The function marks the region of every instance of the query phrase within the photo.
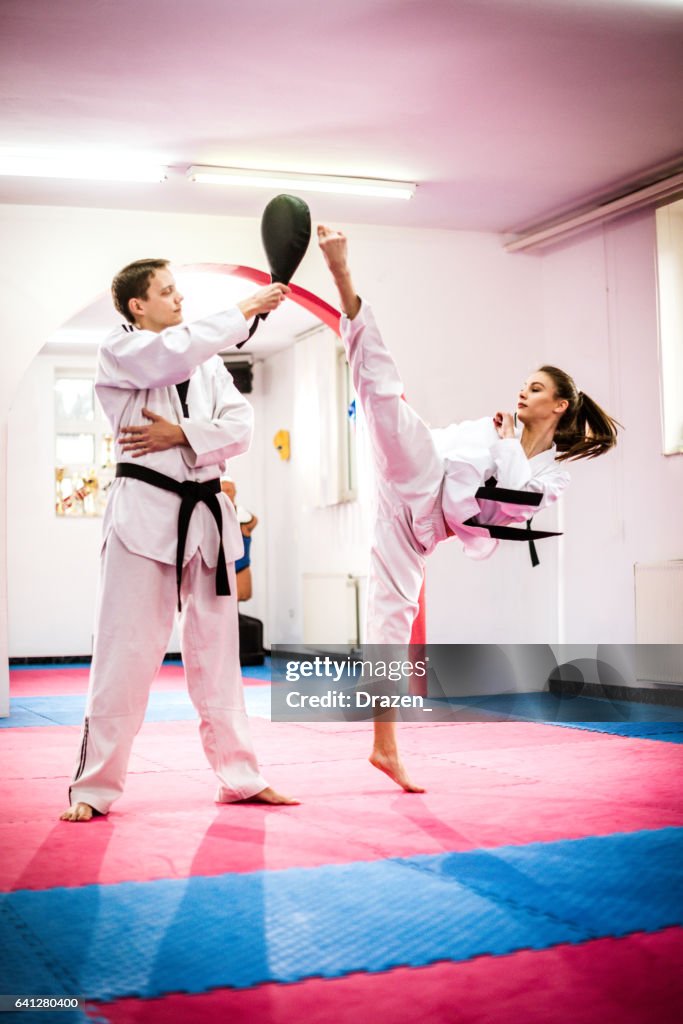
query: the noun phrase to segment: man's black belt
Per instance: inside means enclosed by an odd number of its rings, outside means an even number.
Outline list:
[[[230,596],[230,589],[223,543],[221,506],[216,496],[221,490],[220,482],[218,478],[201,483],[194,481],[178,481],[145,466],[132,463],[118,463],[116,467],[116,476],[140,480],[155,487],[177,494],[181,497],[178,521],[178,534],[176,560],[176,576],[178,600],[178,610],[181,611],[181,583],[184,555],[190,520],[195,507],[201,502],[205,503],[213,516],[219,532],[219,550],[216,568],[216,595],[221,596]]]
[[[531,528],[531,518],[527,521],[525,529],[492,524],[483,524],[475,521],[476,517],[472,517],[464,525],[478,526],[487,530],[490,536],[496,539],[529,542],[531,564],[534,568],[540,563],[534,541],[563,534],[556,532],[535,530]],[[542,497],[541,493],[508,489],[498,487],[495,478],[491,477],[486,481],[485,485],[479,488],[474,496],[478,499],[495,501],[510,504],[516,504],[530,506],[537,506],[541,503]]]

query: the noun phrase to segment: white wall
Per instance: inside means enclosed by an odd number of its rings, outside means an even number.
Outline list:
[[[555,361],[573,372],[581,386],[628,426],[617,452],[600,461],[576,464],[573,485],[564,502],[565,540],[539,544],[542,566],[531,570],[525,545],[503,546],[489,563],[471,563],[452,540],[431,557],[428,575],[428,636],[433,642],[616,642],[633,640],[632,562],[681,556],[679,530],[682,459],[659,456],[653,215],[642,213],[538,256],[505,255],[496,236],[346,225],[358,290],[370,298],[403,374],[407,397],[433,426],[511,406],[520,380],[542,361]],[[130,212],[0,206],[0,232],[17,243],[0,258],[0,286],[5,320],[0,415],[4,419],[27,366],[48,335],[101,292],[116,268],[143,252],[164,253],[177,263],[224,262],[263,266],[257,220]],[[363,570],[365,527],[362,508],[302,509],[297,479],[296,350],[286,350],[258,368],[254,402],[259,426],[253,451],[231,465],[241,501],[262,518],[254,537],[255,599],[245,609],[267,620],[270,642],[294,641],[301,637],[301,575],[305,570],[330,571],[343,560],[352,571]],[[334,303],[335,292],[314,247],[297,275],[297,283]],[[293,431],[293,461],[280,462],[270,438],[281,426]],[[35,618],[19,623],[14,614],[12,632],[24,644],[47,627]],[[13,563],[12,574],[26,594],[32,566]],[[40,493],[27,472],[25,502],[37,503]],[[537,523],[552,528],[553,512]],[[15,524],[17,495],[9,502]]]
[[[317,451],[308,444],[308,435],[316,433],[310,415],[310,395],[306,394],[307,378],[305,365],[307,345],[301,343],[268,359],[264,365],[262,419],[265,437],[264,482],[268,528],[266,561],[268,603],[266,619],[267,635],[271,643],[301,643],[303,635],[303,576],[307,573],[350,573],[361,576],[366,573],[370,538],[369,507],[371,498],[361,450],[359,461],[358,499],[353,502],[318,508],[314,475],[318,473]],[[291,439],[291,459],[283,462],[271,444],[273,436],[280,429],[289,430]],[[332,332],[326,330],[309,341],[315,344],[333,346]],[[362,448],[362,423],[358,423],[358,431]]]
[[[8,420],[9,447],[7,512],[9,541],[7,564],[9,603],[9,653],[11,657],[90,655],[92,648],[92,626],[98,579],[102,520],[98,518],[56,516],[54,510],[54,372],[69,368],[95,371],[95,356],[42,355],[35,357],[16,392]],[[258,427],[250,452],[231,462],[226,471],[239,483],[238,501],[258,512],[263,507],[262,428],[257,410]],[[263,559],[257,556],[262,548],[260,526],[254,534],[254,599],[240,606],[246,613],[264,617],[266,587]],[[255,392],[250,398],[257,407],[261,364],[255,364]],[[179,638],[174,630],[168,650],[179,651]]]
[[[7,563],[7,514],[5,497],[7,474],[7,420],[0,418],[0,717],[6,717],[9,712],[9,674],[8,667],[9,661],[8,612],[9,594],[6,569]]]
[[[283,461],[271,442],[277,430],[289,430],[294,454],[297,449],[294,420],[295,350],[291,347],[268,359],[263,365],[262,418],[264,439],[264,511],[268,522],[265,553],[267,604],[267,643],[288,643],[300,640],[302,632],[302,581],[299,569],[301,548],[305,543],[305,538],[299,528],[300,495],[296,485],[296,460]]]
[[[544,357],[571,371],[578,385],[624,425],[616,450],[597,460],[579,462],[571,469],[573,481],[563,510],[566,534],[563,545],[562,587],[564,612],[560,640],[571,643],[634,643],[635,639],[633,568],[636,562],[653,562],[682,557],[683,457],[662,455],[660,419],[656,279],[656,246],[654,213],[646,212],[622,218],[547,253],[543,258]]]
[[[534,300],[540,270],[537,261],[505,256],[494,236],[347,226],[359,289],[370,296],[404,374],[408,398],[435,424],[497,406],[516,386],[521,368],[525,372],[541,331]],[[143,252],[163,252],[177,263],[226,262],[263,265],[257,221],[244,219],[89,210],[9,207],[0,207],[0,229],[17,244],[0,265],[12,344],[6,349],[0,393],[4,411],[29,361],[50,334],[97,295],[119,266]],[[334,564],[353,555],[354,569],[361,569],[362,524],[353,522],[358,512],[351,509],[309,511],[302,519],[290,466],[279,461],[269,443],[275,429],[292,421],[293,391],[283,382],[295,380],[294,353],[285,353],[264,369],[262,421],[267,428],[256,442],[264,448],[262,498],[247,495],[238,462],[233,468],[242,500],[263,516],[264,534],[255,533],[254,566],[257,585],[254,612],[268,592],[270,641],[297,639],[301,631],[300,577],[305,568],[327,568],[317,560],[334,555]],[[334,302],[336,292],[314,247],[297,275],[298,283]],[[266,540],[267,518],[279,515],[268,538],[267,568],[260,563],[259,544]],[[481,376],[481,360],[495,353],[496,373]],[[495,580],[489,572],[480,576],[485,601]],[[345,543],[330,542],[329,524],[335,524]],[[263,570],[275,574],[275,586],[257,579]],[[439,595],[431,604],[437,617],[441,601]],[[465,613],[473,617],[469,601]],[[277,496],[272,501],[266,487]]]
[[[9,417],[8,486],[7,512],[8,526],[9,648],[11,657],[90,654],[101,526],[101,518],[57,517],[55,513],[54,447],[55,443],[54,382],[56,369],[94,369],[94,358],[39,356],[33,361],[15,396]]]

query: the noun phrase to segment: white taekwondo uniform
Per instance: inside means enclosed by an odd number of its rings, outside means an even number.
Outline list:
[[[480,523],[504,525],[528,520],[539,510],[555,501],[570,481],[569,472],[555,460],[556,446],[528,460],[518,438],[500,439],[491,417],[452,425],[444,429],[430,430],[405,400],[398,370],[382,339],[368,303],[363,302],[355,319],[341,318],[341,332],[356,391],[367,422],[377,481],[377,511],[370,564],[366,640],[368,644],[408,644],[417,609],[426,556],[442,541],[455,534],[469,558],[487,559],[500,543],[481,527],[467,522],[476,516]],[[501,488],[541,492],[541,505],[528,506],[475,499],[476,491],[493,475]]]
[[[152,682],[162,662],[173,625],[176,602],[176,558],[180,497],[138,479],[118,478],[113,482],[104,519],[101,575],[97,606],[94,648],[80,758],[70,792],[70,803],[86,802],[103,814],[122,792],[133,738],[142,724]],[[100,348],[95,389],[115,433],[117,461],[145,466],[179,482],[216,480],[225,469],[225,460],[249,449],[253,426],[253,409],[237,390],[217,353],[247,338],[247,323],[238,308],[156,333],[124,325],[113,331]],[[216,595],[216,568],[219,557],[219,532],[209,508],[202,501],[192,511],[184,554],[179,621],[183,659],[189,694],[200,716],[200,733],[205,753],[219,780],[218,801],[226,802],[250,797],[268,785],[259,772],[246,714],[239,661],[237,600],[233,562],[244,550],[233,504],[221,493],[216,494],[222,516],[222,536],[231,596]],[[121,451],[118,438],[121,427],[148,425],[143,406],[182,427],[189,444],[135,458]],[[176,384],[190,378],[186,401],[190,415],[185,418]]]

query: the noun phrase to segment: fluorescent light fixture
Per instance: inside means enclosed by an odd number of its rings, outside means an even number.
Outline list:
[[[187,170],[187,177],[194,182],[244,188],[287,189],[344,195],[402,199],[406,200],[412,197],[416,189],[416,184],[412,183],[375,179],[274,171],[267,171],[194,165]]]
[[[141,161],[139,159],[118,157],[93,159],[81,157],[57,156],[25,156],[0,154],[0,175],[7,176],[65,179],[142,182],[158,182],[167,179],[166,168],[154,163]]]

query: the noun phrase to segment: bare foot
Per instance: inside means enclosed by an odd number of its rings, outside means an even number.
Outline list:
[[[79,802],[67,809],[64,813],[60,815],[60,820],[67,821],[73,821],[77,822],[82,821],[90,821],[93,817],[93,808],[86,803]]]
[[[397,753],[389,753],[374,749],[369,759],[370,763],[388,776],[407,792],[414,793],[424,793],[425,789],[412,783]]]
[[[251,797],[239,802],[243,802],[260,803],[272,805],[299,805],[300,801],[283,795],[277,792],[270,787],[267,787]]]

